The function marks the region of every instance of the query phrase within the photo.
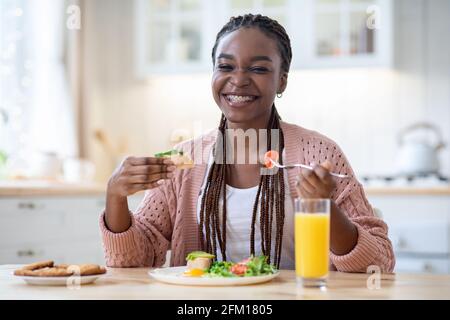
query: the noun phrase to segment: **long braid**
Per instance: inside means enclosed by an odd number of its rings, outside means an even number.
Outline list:
[[[222,183],[223,204],[222,209],[222,237],[223,235],[222,242],[221,250],[222,256],[224,261],[226,261],[226,223],[227,219],[226,200],[226,184],[227,183]],[[227,147],[226,141],[226,137],[224,136],[223,150],[223,154],[224,164],[225,164],[226,163],[227,155],[226,151]],[[224,171],[223,181],[225,182],[226,178],[226,166],[224,165]]]
[[[206,225],[205,218],[205,207],[207,203],[207,197],[203,196],[202,197],[201,205],[200,218],[200,224],[202,227],[205,223]],[[205,188],[205,190],[209,189],[212,180],[212,176],[214,172],[214,170],[210,170],[209,174],[208,175],[207,182]],[[204,238],[203,229],[204,228],[199,228],[199,238],[202,239]],[[204,241],[201,241],[201,248],[202,250],[206,250]],[[208,238],[208,235],[205,236]]]
[[[251,255],[255,255],[255,230],[254,226],[256,222],[257,211],[258,207],[258,201],[255,201],[254,206],[253,204],[252,219],[252,223],[250,243],[250,253]],[[260,182],[258,188],[256,199],[259,199],[260,195],[261,195],[263,176],[261,176]]]
[[[225,261],[226,259],[226,222],[227,218],[226,201],[226,185],[227,161],[226,153],[227,145],[226,133],[227,121],[223,114],[219,126],[219,134],[223,136],[222,155],[222,162],[217,157],[217,149],[214,153],[214,159],[208,175],[201,201],[200,214],[199,235],[202,249],[216,255],[218,246]],[[285,194],[284,175],[283,170],[279,170],[276,174],[261,176],[255,201],[253,206],[250,239],[250,254],[255,255],[255,227],[259,207],[259,216],[262,254],[267,256],[270,263],[272,259],[272,228],[275,223],[275,241],[273,257],[273,263],[279,268],[281,256],[284,220],[285,216],[284,207]],[[282,60],[281,67],[284,72],[289,72],[292,55],[290,40],[284,28],[276,21],[261,15],[248,14],[243,16],[233,17],[220,31],[217,35],[215,44],[212,51],[213,64],[215,64],[216,49],[221,39],[225,35],[241,28],[255,27],[277,42],[277,46]],[[268,130],[279,130],[279,138],[278,145],[280,150],[284,150],[284,137],[280,125],[280,116],[273,104],[271,116],[267,125]],[[267,147],[272,149],[271,132],[267,136]],[[282,151],[278,162],[283,163]],[[220,210],[220,199],[222,199],[222,205]]]
[[[276,242],[277,246],[276,247],[276,257],[277,255],[276,265],[279,266],[281,260],[282,242],[284,224],[285,214],[285,208],[284,203],[285,197],[284,170],[278,170],[278,177],[279,177],[277,182],[279,186],[279,193],[277,193],[278,199],[274,199],[277,206],[276,210],[277,214],[279,211],[279,223],[276,224],[279,229],[276,233],[278,238]],[[280,131],[279,140],[280,146],[280,150],[284,150],[284,136],[280,127],[280,122],[278,117],[277,126]],[[282,151],[280,154],[280,163],[284,163],[283,160]]]
[[[264,255],[270,256],[271,249],[269,245],[267,240],[268,236],[268,224],[267,213],[269,210],[268,205],[269,207],[269,196],[270,186],[269,175],[264,175],[262,178],[262,193],[263,195],[261,200],[260,217],[260,224],[261,246],[261,250]],[[267,148],[272,150],[271,132],[268,132],[267,137]],[[274,112],[272,111],[268,126],[271,129],[273,125],[273,120]],[[252,224],[252,229],[256,228]],[[268,259],[270,262],[270,257]]]
[[[268,257],[269,262],[271,260],[272,242],[272,228],[273,214],[274,204],[273,206],[274,198],[274,194],[277,190],[275,184],[277,179],[275,179],[274,175],[268,175],[267,178],[268,188],[267,189],[268,195],[268,202],[266,207],[265,220],[266,225],[265,229],[266,235],[265,234],[266,242],[266,246],[267,252],[265,253]],[[275,120],[276,116],[275,113],[275,109],[274,107],[272,112],[273,114],[270,121],[269,128],[273,129],[275,126]],[[268,136],[268,148],[273,150],[272,146],[271,133]]]
[[[273,176],[269,176],[270,184],[272,186],[269,190],[269,206],[267,214],[268,215],[267,219],[267,223],[268,227],[267,228],[268,232],[267,241],[268,245],[266,246],[269,248],[272,248],[272,224],[273,220],[274,202],[274,195],[276,192],[278,179],[277,179]],[[271,257],[271,249],[268,252],[268,258],[270,261]]]
[[[215,218],[215,223],[214,227],[217,231],[218,235],[219,246],[221,250],[222,256],[225,258],[226,238],[219,237],[221,235],[219,222],[220,220],[219,213],[220,195],[223,194],[224,199],[226,196],[226,191],[221,187],[226,185],[225,181],[226,175],[226,165],[225,156],[224,150],[226,150],[226,137],[225,133],[226,125],[226,120],[223,115],[221,121],[220,133],[224,137],[222,153],[224,157],[222,163],[217,165],[218,169],[218,173],[215,182],[215,186],[213,194],[214,196],[214,201],[212,204],[212,208],[216,208],[212,212]],[[213,243],[216,244],[216,238],[213,238]],[[222,213],[226,215],[226,211]],[[222,218],[222,222],[226,219]],[[217,251],[214,251],[215,256]]]

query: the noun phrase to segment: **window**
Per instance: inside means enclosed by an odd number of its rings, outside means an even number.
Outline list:
[[[75,124],[63,57],[65,26],[65,12],[64,1],[56,1],[44,0],[37,1],[19,0],[1,0],[0,5],[0,138],[0,149],[2,154],[6,154],[17,163],[30,159],[33,153],[51,152],[61,156],[74,156],[77,150],[75,136]]]

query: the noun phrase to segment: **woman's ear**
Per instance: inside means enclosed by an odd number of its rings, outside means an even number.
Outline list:
[[[283,93],[285,90],[287,86],[288,77],[288,73],[284,72],[281,74],[279,86],[277,92],[278,93]]]

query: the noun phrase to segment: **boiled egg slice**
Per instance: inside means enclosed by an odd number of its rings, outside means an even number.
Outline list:
[[[185,271],[183,274],[184,276],[197,277],[201,277],[205,272],[201,269],[197,269],[193,268],[195,269],[190,269]]]

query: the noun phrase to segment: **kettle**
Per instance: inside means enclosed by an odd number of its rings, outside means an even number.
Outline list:
[[[439,166],[438,151],[445,147],[440,130],[430,123],[416,123],[406,128],[400,132],[398,136],[399,152],[397,160],[397,168],[400,174],[405,175],[416,175],[437,174],[439,171]],[[407,140],[406,137],[416,131],[422,130],[424,129],[433,132],[436,137],[436,142],[432,143],[423,139]]]

